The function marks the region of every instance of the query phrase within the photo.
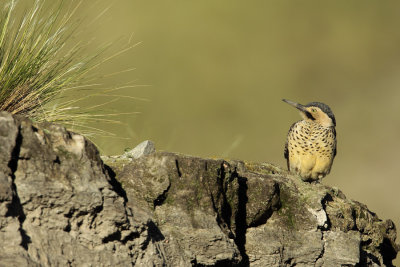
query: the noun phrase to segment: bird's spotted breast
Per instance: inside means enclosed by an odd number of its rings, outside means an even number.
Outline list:
[[[288,159],[289,169],[299,174],[305,178],[309,178],[318,179],[326,175],[330,171],[330,167],[334,157],[333,152],[335,145],[334,134],[332,128],[324,127],[316,123],[308,122],[304,120],[294,124],[288,135]]]

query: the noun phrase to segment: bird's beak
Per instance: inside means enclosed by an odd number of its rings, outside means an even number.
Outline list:
[[[308,111],[304,105],[288,100],[284,99],[281,99],[285,102],[291,105],[301,111],[302,115],[302,116],[304,119],[309,118],[307,119],[315,120],[315,119],[312,114]]]
[[[303,105],[292,101],[286,99],[282,99],[282,101],[283,101],[298,109],[299,110],[304,113],[308,113],[308,112]]]

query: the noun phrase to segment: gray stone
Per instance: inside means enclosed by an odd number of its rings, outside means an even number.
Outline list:
[[[359,263],[360,255],[360,233],[357,231],[341,232],[343,231],[329,231],[324,234],[323,238],[324,244],[324,253],[321,259],[322,266],[336,266],[341,265],[354,266]]]
[[[127,266],[135,262],[139,257],[145,262],[149,256],[152,263],[157,263],[158,250],[152,243],[145,246],[136,245],[141,236],[146,244],[149,228],[149,221],[134,220],[132,212],[126,205],[126,197],[118,183],[108,172],[102,162],[94,145],[80,135],[69,132],[61,127],[51,124],[36,126],[26,119],[13,117],[5,113],[0,113],[1,145],[0,156],[2,167],[0,171],[0,183],[2,187],[0,191],[0,266]]]
[[[134,160],[118,157],[103,157],[107,165],[103,163],[95,146],[80,135],[67,131],[62,127],[50,124],[34,125],[29,120],[2,112],[0,118],[0,266],[249,266],[391,266],[392,259],[397,255],[396,228],[391,220],[382,221],[363,204],[348,199],[338,190],[319,184],[309,184],[268,163],[255,163],[217,159],[206,159],[165,152],[146,152]]]
[[[123,154],[123,157],[135,159],[137,159],[145,155],[148,155],[155,152],[155,147],[153,142],[149,140],[146,140],[137,145],[136,147],[128,151]]]

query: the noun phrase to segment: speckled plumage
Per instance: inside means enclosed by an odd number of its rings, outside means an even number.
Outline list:
[[[298,104],[300,107],[295,106],[304,113],[308,113],[303,116],[304,119],[293,124],[289,130],[285,146],[284,155],[287,160],[288,170],[299,175],[305,180],[316,180],[321,179],[326,176],[330,172],[333,161],[336,154],[336,142],[335,119],[329,107],[324,104],[317,102],[313,102],[305,106]],[[311,110],[328,115],[322,119],[330,119],[329,126],[321,122],[322,116],[314,118]]]

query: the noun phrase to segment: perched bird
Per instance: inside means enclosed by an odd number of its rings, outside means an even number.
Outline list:
[[[313,181],[321,179],[326,176],[330,172],[333,161],[336,155],[336,131],[335,129],[336,123],[334,115],[328,105],[318,102],[312,102],[305,105],[300,104],[284,99],[283,101],[293,106],[299,110],[303,119],[293,124],[290,128],[288,133],[284,151],[284,156],[287,160],[288,170],[299,175],[304,181]]]

